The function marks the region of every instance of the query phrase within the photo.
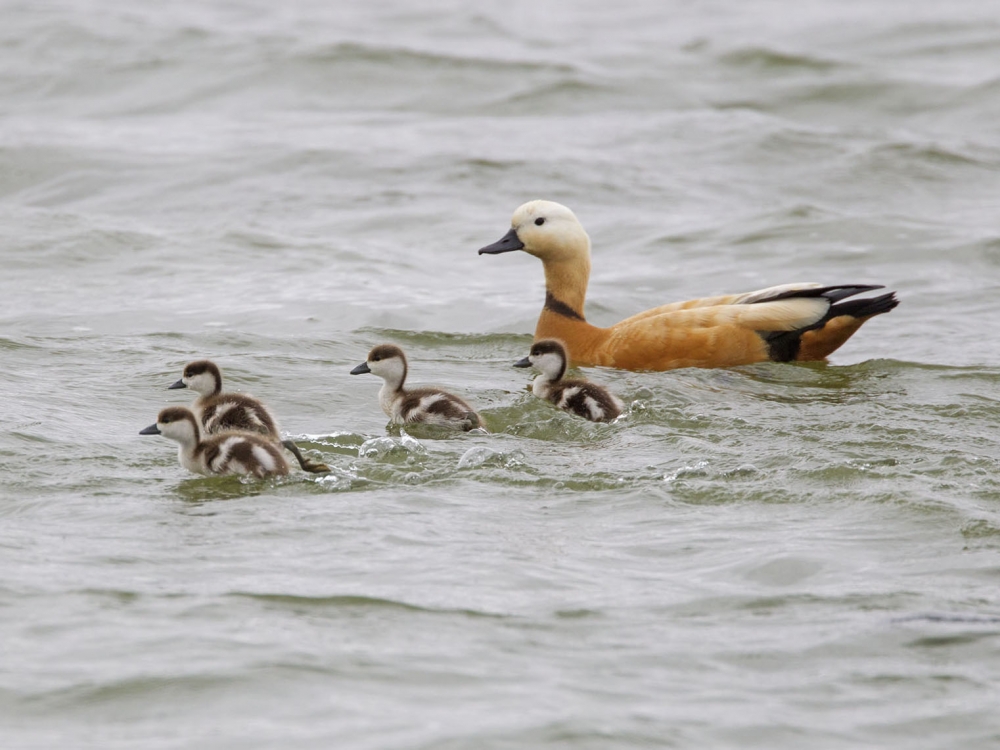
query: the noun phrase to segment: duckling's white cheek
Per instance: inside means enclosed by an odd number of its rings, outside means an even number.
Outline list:
[[[551,377],[553,377],[564,367],[560,357],[554,354],[548,353],[536,357],[532,360],[534,365],[540,370]]]
[[[371,372],[391,383],[396,383],[402,380],[404,372],[404,367],[402,361],[397,358],[378,360],[377,362],[369,362],[369,368]]]
[[[202,395],[210,393],[214,390],[214,383],[207,373],[203,373],[187,378],[183,379],[188,388]]]

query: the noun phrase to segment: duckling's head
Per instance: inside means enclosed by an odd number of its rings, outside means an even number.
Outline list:
[[[369,352],[366,362],[360,364],[351,370],[351,374],[373,373],[377,375],[390,384],[397,388],[401,387],[406,378],[407,370],[407,362],[404,352],[397,346],[390,344],[382,344],[375,347]]]
[[[522,249],[546,262],[580,262],[585,260],[589,269],[590,247],[589,237],[571,210],[565,206],[552,201],[534,200],[522,205],[514,212],[511,229],[500,241],[479,249],[479,254],[498,254]]]
[[[200,360],[189,363],[185,367],[181,378],[167,389],[190,388],[203,397],[214,395],[221,392],[222,386],[221,370],[210,360]]]
[[[546,339],[535,342],[532,346],[528,356],[515,363],[514,367],[527,367],[532,366],[539,370],[545,378],[551,381],[559,381],[565,373],[568,363],[568,357],[565,347],[560,341],[553,339]]]
[[[197,419],[191,411],[184,407],[169,407],[160,411],[157,418],[157,422],[140,431],[141,435],[157,434],[162,435],[184,445],[194,445],[198,443],[200,436]]]

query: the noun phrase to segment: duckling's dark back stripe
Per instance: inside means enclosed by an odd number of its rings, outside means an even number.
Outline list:
[[[579,415],[583,416],[590,417],[590,410],[587,401],[588,394],[584,389],[580,388],[577,392],[571,395],[565,402],[565,408],[574,412]]]
[[[430,388],[426,389],[422,388],[407,392],[403,398],[400,408],[400,413],[405,422],[413,419],[415,414],[423,421],[419,416],[421,412],[426,415],[434,415],[455,423],[466,422],[467,426],[462,429],[471,429],[482,425],[481,420],[476,412],[459,397]]]
[[[202,443],[204,451],[204,457],[205,465],[214,470],[216,469],[215,462],[219,457],[221,450],[221,445],[215,441],[207,443]]]
[[[551,291],[547,290],[545,299],[544,308],[554,313],[571,319],[583,321],[583,316],[575,311],[571,307],[554,296]]]
[[[407,392],[403,400],[400,411],[405,419],[409,419],[415,411],[423,411],[429,414],[437,415],[450,419],[462,419],[470,409],[456,397],[430,389],[420,389]]]
[[[226,461],[227,465],[234,460],[239,462],[245,467],[250,468],[254,467],[257,462],[253,454],[254,443],[248,439],[231,441],[229,448],[229,454]]]
[[[566,398],[563,408],[592,421],[610,421],[620,415],[621,411],[611,394],[603,388],[593,383],[583,380],[571,380],[563,382],[552,400],[557,403],[568,390],[575,388],[580,390]],[[588,401],[600,412],[595,415],[592,410],[592,405]]]
[[[590,388],[589,393],[590,397],[594,399],[601,411],[600,421],[610,421],[620,415],[621,411],[610,395],[602,389],[596,388]]]
[[[464,417],[467,410],[462,408],[457,403],[445,397],[427,404],[426,408],[427,414],[438,414],[446,417],[459,419]]]

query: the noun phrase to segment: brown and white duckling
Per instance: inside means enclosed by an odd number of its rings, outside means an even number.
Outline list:
[[[602,386],[582,379],[563,379],[569,362],[565,346],[557,340],[545,339],[533,344],[528,356],[515,363],[515,367],[534,367],[542,372],[532,382],[532,391],[534,395],[549,401],[565,411],[592,421],[612,421],[620,415],[624,407],[621,401]]]
[[[266,437],[253,433],[229,431],[202,439],[197,415],[185,407],[168,407],[159,412],[156,423],[140,431],[141,435],[160,434],[179,443],[178,457],[181,465],[190,471],[206,475],[250,475],[261,478],[288,474],[289,468],[278,445]]]
[[[369,352],[366,362],[360,364],[351,370],[351,375],[371,373],[383,378],[384,383],[379,392],[379,402],[383,411],[395,424],[426,423],[468,430],[484,426],[480,417],[462,398],[436,388],[426,387],[409,390],[404,388],[408,370],[407,360],[402,350],[396,345],[382,344],[375,347]]]
[[[293,454],[303,470],[313,473],[330,472],[328,465],[304,457],[294,442],[290,440],[282,440],[275,418],[260,401],[249,395],[237,393],[222,393],[222,373],[216,364],[208,360],[197,360],[186,365],[181,378],[167,389],[189,388],[200,395],[193,405],[203,433],[209,435],[235,430],[260,434],[278,442]]]

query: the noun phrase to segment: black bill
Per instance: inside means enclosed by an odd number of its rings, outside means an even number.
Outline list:
[[[515,229],[511,228],[500,240],[492,244],[479,249],[478,254],[498,254],[523,249],[524,245],[519,239]]]

